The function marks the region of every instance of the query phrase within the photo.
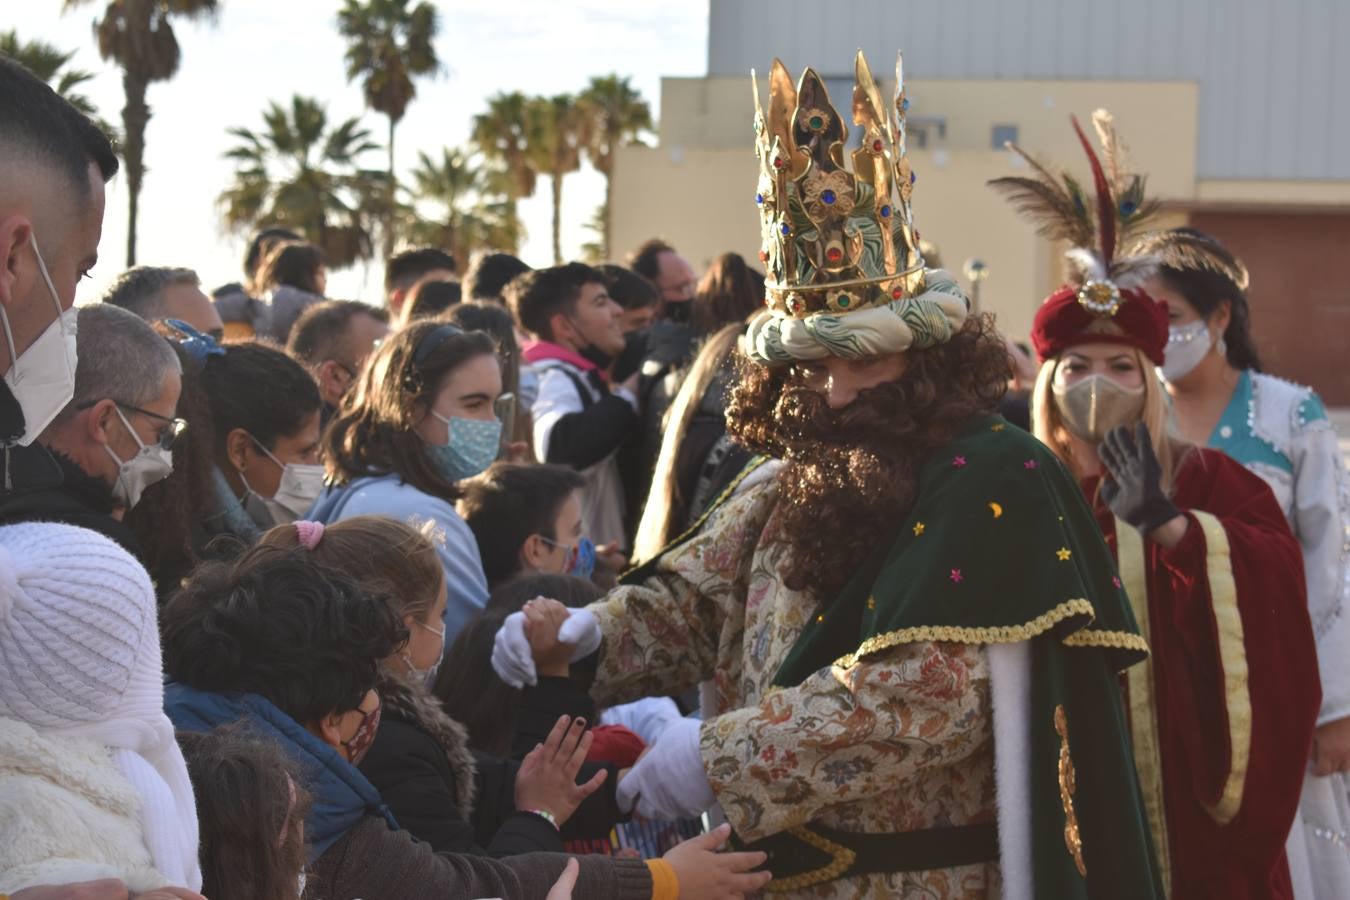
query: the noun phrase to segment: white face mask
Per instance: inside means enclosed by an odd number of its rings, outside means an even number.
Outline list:
[[[124,508],[129,510],[137,504],[146,488],[168,477],[173,471],[172,452],[158,445],[148,446],[143,443],[120,409],[115,407],[118,417],[139,448],[139,452],[129,460],[123,462],[109,446],[105,444],[105,451],[119,466],[117,480],[113,488],[114,499]]]
[[[1160,375],[1169,382],[1175,382],[1192,372],[1203,360],[1210,350],[1213,342],[1205,320],[1198,320],[1188,325],[1169,328],[1169,336],[1165,351],[1164,363],[1159,369]]]
[[[323,490],[324,466],[316,464],[311,465],[283,463],[254,438],[255,445],[283,471],[276,493],[269,499],[254,493],[241,472],[240,477],[248,491],[244,507],[260,525],[288,524],[300,518],[308,512]]]
[[[74,396],[77,355],[76,335],[78,310],[74,307],[62,312],[60,300],[31,231],[30,239],[41,275],[57,311],[57,317],[30,347],[17,355],[12,331],[5,309],[0,304],[0,319],[12,364],[3,378],[23,411],[25,430],[16,442],[22,446],[29,446]]]
[[[400,658],[408,668],[407,676],[410,680],[419,681],[429,688],[433,686],[445,652],[445,628],[436,629],[421,622],[414,622],[417,626],[437,635],[442,640],[435,662],[428,668],[420,668],[415,665],[406,647],[400,654]]]

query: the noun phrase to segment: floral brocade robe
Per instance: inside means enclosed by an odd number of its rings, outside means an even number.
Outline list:
[[[701,746],[705,768],[721,807],[740,838],[752,841],[810,822],[854,832],[894,832],[994,822],[996,814],[989,665],[982,645],[924,642],[901,645],[843,670],[836,666],[819,671],[794,688],[773,687],[775,673],[816,612],[815,600],[782,584],[785,548],[776,531],[777,482],[758,473],[708,519],[697,536],[669,551],[642,583],[620,587],[593,606],[604,636],[593,693],[599,703],[616,703],[649,695],[679,692],[711,679],[711,710],[706,686]],[[1000,880],[997,862],[918,872],[863,875],[805,887],[778,896],[828,898],[907,897],[952,900],[998,897]]]

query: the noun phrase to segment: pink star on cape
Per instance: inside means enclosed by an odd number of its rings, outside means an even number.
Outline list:
[[[949,578],[955,583],[960,583],[964,577],[960,569],[952,569]]]
[[[963,456],[955,456],[952,462],[953,467],[961,468],[967,465],[967,459]]]

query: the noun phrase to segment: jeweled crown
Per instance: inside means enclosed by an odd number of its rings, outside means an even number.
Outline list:
[[[908,103],[904,88],[902,61],[897,58],[894,118],[882,102],[880,92],[861,50],[856,56],[852,111],[853,124],[864,126],[861,146],[852,153],[853,173],[846,170],[842,153],[850,132],[831,102],[823,81],[813,69],[807,67],[795,88],[784,64],[775,58],[771,70],[768,114],[762,107],[754,72],[756,150],[760,171],[756,200],[760,211],[762,238],[761,260],[767,268],[766,301],[771,310],[798,318],[824,312],[843,313],[881,305],[923,292],[923,262],[913,224],[910,200],[916,178],[906,155],[905,126]]]

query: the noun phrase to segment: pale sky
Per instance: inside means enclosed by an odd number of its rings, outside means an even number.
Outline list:
[[[176,79],[151,85],[147,98],[153,114],[146,134],[146,174],[139,217],[138,262],[196,268],[207,289],[239,279],[244,238],[223,232],[215,200],[234,170],[222,154],[232,143],[225,130],[230,126],[261,127],[261,112],[271,100],[286,101],[297,92],[326,102],[330,123],[358,114],[379,144],[386,140],[387,118],[365,110],[359,83],[347,84],[343,67],[344,45],[335,23],[339,0],[222,0],[215,24],[175,25],[184,58]],[[614,72],[629,76],[659,116],[660,77],[700,75],[706,73],[708,0],[680,0],[658,3],[634,0],[435,0],[443,21],[436,47],[445,69],[440,78],[418,81],[418,97],[397,129],[396,150],[401,173],[413,167],[420,149],[438,158],[441,146],[462,144],[468,137],[472,116],[484,110],[487,97],[502,89],[544,94],[581,90],[592,75]],[[98,74],[84,89],[106,119],[119,125],[123,96],[119,70],[99,58],[90,26],[105,4],[99,0],[62,14],[62,0],[0,0],[3,28],[15,27],[21,39],[38,38],[78,53],[73,65]],[[110,186],[99,265],[79,289],[78,302],[94,300],[125,265],[127,207],[125,186],[120,175]],[[563,255],[574,256],[590,236],[583,226],[603,198],[603,179],[588,168],[564,180]],[[551,264],[549,187],[543,180],[537,194],[519,207],[529,234],[521,255],[532,265]],[[375,262],[330,274],[328,293],[335,298],[382,301],[382,268]],[[370,167],[385,168],[384,150],[369,155]]]

